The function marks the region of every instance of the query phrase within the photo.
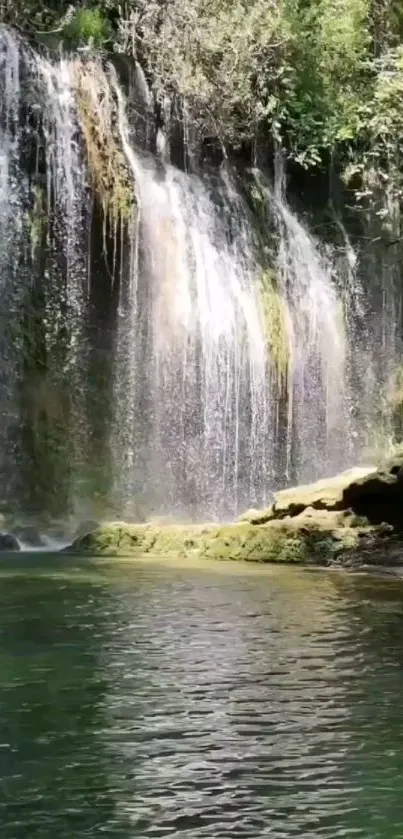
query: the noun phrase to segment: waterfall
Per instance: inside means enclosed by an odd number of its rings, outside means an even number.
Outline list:
[[[226,160],[219,168],[182,171],[169,160],[170,141],[153,123],[152,96],[139,66],[135,68],[133,85],[124,90],[114,67],[95,59],[62,56],[55,60],[36,54],[9,30],[0,27],[0,306],[1,400],[3,424],[0,439],[0,462],[16,504],[42,506],[61,512],[78,508],[91,512],[93,497],[102,496],[103,510],[135,518],[159,516],[193,520],[231,518],[247,507],[268,504],[273,489],[290,481],[308,481],[351,465],[365,444],[359,403],[366,404],[367,426],[373,426],[374,383],[359,385],[354,357],[369,368],[376,355],[359,323],[365,320],[364,292],[357,293],[355,252],[345,231],[345,253],[350,267],[345,283],[331,250],[326,252],[286,201],[281,171],[273,180],[256,170],[238,175]],[[265,210],[258,222],[245,182],[253,182]],[[388,371],[394,366],[395,350],[388,352]]]
[[[276,419],[278,397],[269,376],[270,361],[258,292],[259,264],[246,207],[225,168],[215,179],[186,174],[136,148],[136,137],[128,125],[126,101],[114,74],[114,85],[119,104],[119,124],[123,145],[132,170],[138,197],[138,223],[130,291],[131,326],[127,370],[136,371],[132,387],[127,380],[126,412],[119,409],[117,424],[121,430],[137,427],[131,438],[129,467],[128,494],[130,498],[145,491],[157,511],[216,516],[232,515],[246,504],[263,504],[271,487],[286,476],[305,481],[348,464],[351,452],[345,442],[349,435],[349,408],[346,385],[346,337],[341,304],[338,300],[330,263],[319,253],[317,244],[285,203],[281,188],[271,188],[258,171],[254,175],[265,195],[270,216],[274,219],[279,243],[276,264],[284,306],[290,362],[286,442],[287,451],[285,476],[276,475],[276,448],[280,444]],[[145,359],[147,372],[143,384],[145,396],[137,410],[131,401]],[[146,424],[139,428],[139,415]]]
[[[275,187],[270,187],[256,170],[254,175],[266,199],[269,216],[273,219],[278,239],[276,266],[282,294],[287,302],[290,352],[289,391],[290,406],[287,431],[288,459],[293,461],[293,471],[296,480],[306,482],[319,473],[328,473],[342,469],[354,455],[352,448],[354,436],[350,421],[350,406],[347,373],[348,338],[341,299],[338,298],[331,261],[319,250],[318,244],[285,202],[282,173],[277,172]]]
[[[88,445],[85,406],[85,387],[87,302],[89,273],[88,268],[88,240],[87,225],[88,203],[88,177],[83,147],[80,139],[79,114],[74,89],[74,63],[62,58],[55,64],[36,56],[36,68],[40,93],[43,97],[43,121],[44,145],[46,152],[46,205],[52,211],[50,271],[54,282],[63,278],[63,292],[57,301],[49,297],[49,326],[47,336],[48,352],[57,354],[63,326],[57,318],[63,318],[67,331],[63,373],[68,379],[69,403],[69,441],[73,482],[81,480],[81,465]],[[55,317],[54,305],[60,306],[60,313]]]
[[[7,30],[0,29],[0,289],[0,384],[1,388],[0,445],[0,469],[2,484],[6,493],[10,492],[13,480],[12,471],[12,429],[18,418],[18,408],[13,390],[13,383],[18,362],[18,358],[13,346],[13,336],[9,330],[9,315],[14,305],[20,286],[20,267],[27,225],[23,214],[27,202],[28,184],[27,179],[19,169],[21,149],[20,109],[20,55],[17,42]]]
[[[8,465],[8,492],[16,499],[25,483],[27,491],[23,490],[24,504],[38,511],[38,501],[27,487],[29,483],[48,488],[49,495],[64,485],[61,505],[72,494],[72,485],[79,477],[77,467],[85,449],[85,389],[84,385],[86,312],[85,303],[88,263],[86,227],[87,199],[86,166],[79,134],[77,108],[72,89],[72,64],[65,60],[52,63],[36,54],[8,29],[0,27],[0,86],[2,97],[0,125],[0,238],[1,314],[4,321],[1,332],[3,433],[6,438],[0,450]]]
[[[117,417],[117,425],[124,428],[126,418],[133,427],[129,464],[133,480],[128,482],[129,496],[143,495],[154,511],[194,517],[228,517],[249,502],[264,503],[270,451],[269,393],[266,375],[266,349],[256,283],[257,266],[246,212],[227,174],[203,179],[183,172],[136,149],[126,115],[126,103],[115,78],[114,83],[119,103],[119,123],[123,144],[133,173],[138,199],[138,237],[132,244],[137,256],[131,262],[131,331],[129,369],[137,371],[133,387],[137,387],[137,411],[131,407]]]

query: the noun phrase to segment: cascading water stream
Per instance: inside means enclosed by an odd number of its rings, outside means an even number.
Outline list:
[[[22,132],[20,124],[20,86],[21,56],[18,42],[8,30],[0,28],[0,402],[1,406],[0,427],[0,470],[2,487],[6,498],[13,492],[15,478],[13,466],[14,429],[18,419],[18,405],[14,388],[14,383],[19,362],[15,336],[10,327],[10,314],[19,298],[25,281],[23,266],[25,242],[28,232],[28,223],[25,212],[29,199],[29,180],[20,170],[20,161],[22,150]]]
[[[289,395],[291,406],[287,436],[290,456],[294,461],[294,477],[300,481],[310,481],[312,476],[339,470],[351,462],[351,452],[346,449],[345,438],[351,441],[349,421],[348,385],[346,378],[347,337],[342,304],[338,298],[332,274],[332,265],[319,251],[316,243],[286,203],[283,196],[282,175],[277,173],[277,181],[273,190],[258,170],[254,175],[266,199],[269,216],[274,220],[278,241],[276,268],[288,312],[290,354]]]
[[[8,453],[10,493],[15,494],[20,483],[29,483],[21,475],[29,458],[34,473],[48,462],[54,480],[54,467],[62,473],[68,496],[74,491],[71,486],[79,477],[76,467],[85,449],[84,388],[85,327],[86,321],[85,290],[87,273],[86,206],[86,167],[80,139],[76,104],[71,84],[72,63],[62,59],[54,64],[36,54],[17,36],[5,27],[0,27],[0,85],[2,96],[0,127],[0,270],[2,290],[0,307],[3,317],[1,357],[4,371],[8,363],[9,373],[2,376],[3,429],[7,430],[8,439],[0,448]],[[26,504],[32,503],[28,492]]]
[[[6,472],[10,425],[18,430],[23,418],[29,434],[15,444],[20,459],[48,462],[47,485],[53,488],[59,466],[69,487],[69,505],[94,491],[82,480],[92,469],[94,429],[103,427],[106,477],[104,499],[126,517],[173,516],[179,519],[231,518],[246,507],[266,504],[273,489],[289,481],[307,481],[350,465],[359,455],[362,440],[353,415],[363,392],[369,405],[375,388],[358,390],[356,370],[352,389],[351,357],[373,359],[373,349],[355,333],[357,284],[351,270],[343,288],[334,266],[286,202],[278,173],[274,187],[256,170],[252,175],[266,207],[267,230],[255,234],[255,220],[240,183],[226,163],[217,171],[182,172],[168,161],[170,143],[152,127],[152,96],[138,67],[135,75],[139,91],[124,92],[115,69],[93,59],[61,57],[56,62],[35,54],[7,29],[0,29],[0,317],[3,324],[21,316],[30,336],[13,341],[3,329],[0,334],[2,415],[5,419],[0,444],[0,463]],[[92,386],[88,357],[96,357],[100,347],[106,358],[102,389],[92,404],[86,393]],[[396,351],[385,344],[389,370],[393,367]],[[133,117],[134,103],[145,107],[142,121]],[[261,295],[266,275],[270,282],[266,299]],[[58,433],[57,454],[53,458],[54,434]],[[127,192],[136,196],[136,206],[127,200]],[[347,237],[348,259],[355,257]],[[100,426],[94,413],[105,412]],[[160,156],[149,151],[154,143]],[[37,501],[44,490],[35,488]],[[90,199],[97,212],[89,213]]]
[[[139,453],[143,459],[138,470],[145,502],[157,511],[195,517],[220,517],[232,515],[248,500],[264,502],[267,444],[270,436],[269,401],[266,374],[266,350],[255,280],[257,267],[246,217],[234,191],[223,177],[209,180],[187,175],[171,166],[139,152],[134,145],[127,120],[123,95],[115,79],[114,83],[119,104],[119,123],[124,148],[132,169],[138,196],[140,242],[133,243],[139,254],[133,265],[136,275],[131,284],[132,326],[137,331],[130,363],[134,366],[146,363],[143,410],[144,427],[133,445],[134,457]],[[144,448],[147,452],[146,476],[144,472]],[[251,455],[259,451],[258,461]]]
[[[37,56],[36,66],[41,93],[44,97],[43,126],[46,154],[47,206],[52,208],[53,222],[52,238],[55,243],[51,260],[51,269],[64,279],[62,307],[59,317],[64,317],[68,335],[63,372],[69,381],[69,442],[71,453],[73,480],[79,483],[88,443],[85,402],[86,333],[88,284],[88,236],[87,227],[88,205],[88,175],[83,147],[81,143],[78,107],[75,92],[75,62],[61,58],[55,65]],[[62,324],[55,317],[55,312],[49,311],[49,329],[48,336],[49,352],[57,354]]]

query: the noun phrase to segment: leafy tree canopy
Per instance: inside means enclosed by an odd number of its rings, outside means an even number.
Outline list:
[[[176,94],[186,103],[186,114],[200,133],[217,136],[223,144],[234,147],[253,142],[258,136],[280,142],[291,156],[305,166],[317,166],[334,154],[345,163],[347,176],[374,166],[384,170],[392,165],[399,170],[403,139],[403,5],[400,0],[186,0],[106,0],[70,3],[65,0],[2,0],[0,10],[3,20],[33,34],[44,31],[57,32],[64,43],[74,46],[85,45],[123,52],[140,60],[153,85],[157,97],[168,91]]]

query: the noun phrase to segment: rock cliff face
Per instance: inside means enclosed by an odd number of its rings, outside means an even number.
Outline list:
[[[359,515],[366,516],[371,523],[387,522],[394,526],[396,530],[403,530],[403,456],[388,459],[379,469],[355,479],[344,488],[343,495],[343,503],[345,508],[350,507]]]
[[[249,510],[240,519],[244,521],[248,521],[253,524],[264,524],[272,520],[278,520],[290,517],[295,517],[307,510],[324,511],[331,512],[345,510],[350,506],[344,502],[344,493],[349,486],[374,474],[375,467],[363,467],[349,470],[331,478],[320,480],[312,484],[290,488],[275,493],[272,505],[265,510]]]
[[[158,555],[262,562],[309,563],[324,565],[340,564],[356,567],[366,564],[379,565],[403,565],[403,456],[391,459],[377,469],[370,467],[350,470],[330,479],[278,492],[271,507],[262,511],[249,511],[237,523],[226,525],[180,525],[131,524],[119,522],[104,525],[74,542],[69,551],[80,554],[114,556]]]

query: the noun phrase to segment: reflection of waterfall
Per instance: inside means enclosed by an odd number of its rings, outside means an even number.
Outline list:
[[[138,88],[124,94],[115,70],[90,59],[62,59],[53,63],[27,49],[8,30],[0,29],[0,238],[1,322],[18,328],[15,341],[4,328],[0,333],[2,434],[0,452],[4,473],[9,460],[34,464],[26,478],[38,503],[59,477],[68,488],[68,501],[102,491],[103,502],[112,499],[119,513],[203,518],[232,516],[246,506],[265,504],[273,488],[288,479],[309,480],[343,467],[359,454],[360,439],[354,414],[360,401],[367,406],[367,424],[371,426],[374,383],[360,389],[356,364],[352,394],[352,358],[373,358],[373,349],[354,338],[354,277],[341,289],[342,277],[285,201],[279,178],[273,188],[260,172],[247,173],[262,198],[267,229],[258,221],[227,162],[214,172],[185,173],[169,163],[169,145],[158,132],[159,157],[150,152],[157,135],[152,124],[152,98],[139,68],[133,77]],[[396,354],[386,347],[389,372]],[[38,465],[43,465],[43,484],[37,483]],[[9,427],[14,428],[15,440],[10,447]]]

